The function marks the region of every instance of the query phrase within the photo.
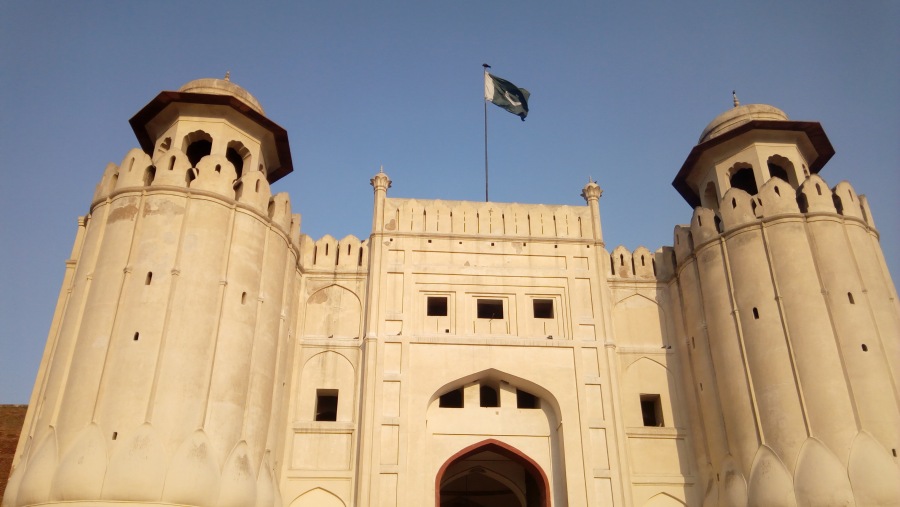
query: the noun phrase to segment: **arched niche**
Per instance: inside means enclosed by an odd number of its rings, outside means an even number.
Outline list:
[[[676,385],[675,378],[665,366],[654,360],[643,356],[627,366],[622,386],[624,398],[625,415],[625,423],[627,427],[642,427],[646,426],[667,427],[674,427],[679,426],[679,419],[673,408],[677,404]],[[656,418],[654,423],[649,423],[647,418],[652,415]],[[655,410],[654,414],[647,414],[647,410]]]
[[[335,338],[356,338],[360,335],[361,317],[361,306],[360,301],[356,294],[339,285],[330,285],[311,294],[307,300],[304,325],[304,335],[310,337]]]
[[[353,417],[353,411],[355,388],[355,369],[349,360],[341,354],[331,351],[326,351],[314,355],[305,362],[300,378],[298,407],[296,416],[298,420],[311,421],[316,420],[316,415],[323,410],[322,403],[329,402],[325,397],[336,397],[336,407],[328,407],[324,410],[334,410],[335,417],[319,420],[351,421]]]
[[[315,488],[303,494],[290,503],[290,507],[345,507],[345,503],[337,496],[328,491],[321,488]]]
[[[654,301],[640,294],[633,294],[616,303],[613,309],[613,321],[616,339],[619,344],[629,346],[641,346],[661,348],[667,345],[665,327],[666,319],[663,309]]]

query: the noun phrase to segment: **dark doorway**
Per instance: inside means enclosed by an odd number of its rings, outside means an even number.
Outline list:
[[[549,487],[546,476],[536,463],[518,450],[500,441],[489,439],[461,450],[445,462],[436,476],[436,507],[549,507]]]

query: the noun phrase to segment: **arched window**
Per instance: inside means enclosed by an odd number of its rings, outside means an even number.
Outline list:
[[[758,190],[753,169],[749,166],[745,164],[734,166],[731,172],[730,183],[732,188],[738,188],[752,195],[758,194]]]
[[[184,140],[184,151],[192,167],[196,167],[200,160],[211,153],[212,144],[212,140],[211,136],[202,130],[198,130],[187,135]]]
[[[244,165],[249,162],[250,156],[250,151],[241,143],[237,141],[232,141],[228,143],[226,151],[226,157],[229,162],[231,162],[235,169],[237,179],[241,178]]]
[[[793,187],[796,188],[798,184],[796,180],[795,168],[790,160],[780,155],[773,155],[767,160],[767,165],[771,177],[777,177],[788,183]]]

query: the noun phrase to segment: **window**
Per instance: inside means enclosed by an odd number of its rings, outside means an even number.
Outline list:
[[[504,318],[503,307],[503,301],[498,299],[477,299],[477,318],[482,319],[500,319]]]
[[[660,427],[664,426],[660,398],[659,394],[640,394],[640,402],[643,421],[643,425],[646,427]]]
[[[448,298],[444,296],[431,297],[427,297],[427,316],[448,316]]]
[[[535,396],[522,390],[516,389],[517,401],[517,408],[522,409],[538,409],[540,406],[539,399]]]
[[[337,421],[338,394],[338,390],[332,389],[318,389],[317,394],[315,412],[315,421]]]
[[[191,143],[186,150],[186,154],[192,167],[196,167],[197,163],[204,157],[211,153],[212,141],[205,139],[201,139]]]
[[[464,404],[463,401],[464,397],[462,388],[443,394],[439,400],[439,407],[446,408],[463,408]]]
[[[534,318],[546,319],[550,319],[554,318],[553,299],[533,299],[533,306]]]
[[[741,189],[747,192],[748,194],[753,195],[757,194],[758,190],[756,185],[755,176],[751,167],[743,167],[736,170],[732,175],[730,179],[731,187]]]
[[[499,407],[499,403],[497,391],[493,388],[489,386],[485,385],[480,385],[480,407]]]

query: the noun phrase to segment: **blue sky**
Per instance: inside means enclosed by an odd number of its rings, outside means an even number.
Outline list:
[[[199,77],[222,77],[226,71],[261,102],[269,117],[288,131],[296,170],[273,188],[290,194],[294,211],[302,213],[304,234],[367,237],[371,223],[372,194],[368,181],[382,163],[394,182],[389,196],[483,200],[483,141],[482,62],[491,63],[494,73],[532,91],[530,116],[525,122],[493,106],[489,111],[491,200],[581,205],[580,190],[591,175],[605,190],[600,202],[606,246],[657,248],[671,243],[674,224],[689,222],[692,211],[670,184],[707,122],[731,106],[732,88],[744,103],[771,103],[794,119],[821,121],[837,153],[821,174],[832,186],[845,178],[869,198],[890,268],[900,277],[900,47],[900,2],[531,2],[225,2],[67,2],[7,1],[0,3],[0,148],[3,180],[0,199],[0,403],[27,403],[41,356],[79,215],[87,213],[94,187],[108,161],[118,163],[137,143],[126,121],[157,94]]]

